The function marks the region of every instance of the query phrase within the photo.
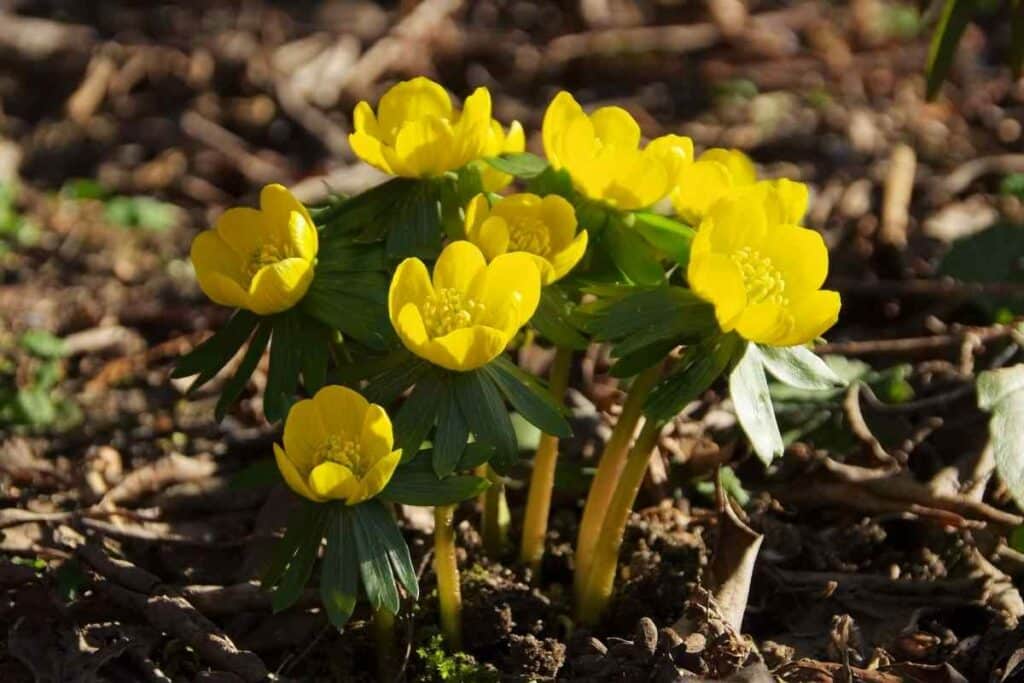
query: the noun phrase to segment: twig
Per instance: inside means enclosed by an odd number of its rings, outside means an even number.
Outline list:
[[[144,496],[155,492],[172,484],[200,479],[211,476],[217,469],[216,463],[209,457],[198,456],[188,457],[177,453],[173,453],[132,471],[119,483],[108,491],[99,503],[100,507],[122,505],[135,501]]]
[[[1024,172],[1024,154],[1004,154],[974,159],[967,162],[958,167],[940,182],[933,193],[932,202],[939,204],[944,203],[947,198],[958,194],[966,190],[978,177],[991,174],[1004,175]]]
[[[876,460],[888,464],[895,462],[895,458],[887,452],[878,439],[873,435],[864,418],[860,406],[861,382],[857,382],[849,387],[842,404],[843,410],[852,433],[870,449]]]
[[[181,116],[181,128],[188,135],[219,152],[231,161],[240,173],[253,182],[261,184],[284,180],[292,174],[284,160],[274,164],[260,156],[249,151],[246,143],[238,136],[193,110],[188,110]]]
[[[1024,283],[1004,281],[994,282],[963,282],[947,278],[935,279],[889,280],[868,281],[837,278],[829,279],[829,286],[847,295],[886,298],[893,298],[909,296],[966,297],[981,295],[1004,296],[1024,296]]]
[[[1006,337],[1011,333],[1009,327],[1002,325],[995,325],[990,327],[980,328],[968,328],[961,332],[923,337],[839,342],[823,344],[815,349],[820,354],[837,354],[850,356],[895,353],[913,353],[959,346],[963,341],[966,334],[974,332],[983,343]]]
[[[907,228],[909,220],[909,209],[916,170],[916,155],[912,147],[901,143],[893,150],[886,180],[882,211],[882,221],[878,236],[882,244],[902,250],[907,244]]]

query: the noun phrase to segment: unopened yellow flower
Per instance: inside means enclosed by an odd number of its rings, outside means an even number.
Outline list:
[[[399,264],[391,283],[388,303],[391,322],[403,343],[409,350],[432,363],[450,370],[467,371],[481,367],[500,355],[516,332],[531,318],[539,302],[541,282],[533,257],[524,253],[511,253],[498,256],[488,265],[479,248],[468,241],[455,241],[443,250],[434,267],[432,280],[423,262],[416,258],[408,258]]]
[[[286,419],[282,447],[275,443],[274,450],[277,465],[288,486],[299,495],[316,502],[343,500],[351,506],[378,495],[390,480],[401,459],[401,450],[393,450],[394,441],[391,421],[382,406],[370,403],[357,392],[343,386],[326,386],[317,392],[313,398],[300,401],[292,406]]]
[[[427,78],[419,77],[397,84],[387,91],[379,101],[376,114],[368,102],[361,101],[354,110],[354,131],[348,138],[355,154],[366,162],[391,175],[413,178],[435,177],[464,166],[491,153],[501,153],[505,139],[498,139],[501,127],[491,120],[491,98],[487,88],[478,88],[466,99],[461,112],[454,108],[449,95],[443,87]]]
[[[577,221],[574,209],[568,201],[557,195],[541,196],[525,193],[511,195],[500,199],[492,206],[485,195],[481,194],[472,199],[466,210],[465,228],[468,239],[480,248],[489,261],[509,252],[524,252],[532,256],[540,272],[543,284],[549,284],[562,278],[580,261],[586,251],[588,235],[586,230],[576,233]]]
[[[502,154],[521,153],[525,150],[525,135],[521,125],[518,121],[513,121],[506,132],[499,122],[492,119],[491,126],[491,133],[484,156],[489,157],[497,156]],[[488,192],[498,192],[508,186],[515,179],[512,175],[499,171],[486,163],[480,162],[480,175],[483,189]]]
[[[577,190],[587,197],[622,210],[644,209],[665,197],[672,188],[680,167],[692,157],[692,141],[688,138],[672,135],[657,138],[644,147],[640,147],[641,130],[630,114],[620,107],[601,107],[588,116],[568,92],[562,91],[552,100],[545,114],[542,131],[545,152],[553,168],[567,170]]]
[[[774,185],[780,192],[787,212],[787,222],[798,223],[806,212],[808,197],[806,185],[784,179],[763,181],[757,181],[755,166],[749,157],[740,150],[719,148],[711,148],[702,153],[695,162],[683,164],[679,169],[671,198],[676,214],[689,225],[698,225],[714,203],[732,192],[757,184]]]
[[[313,278],[315,261],[318,249],[318,232],[306,208],[284,186],[273,184],[264,187],[260,194],[260,210],[242,207],[230,209],[221,215],[213,228],[202,232],[192,242],[191,257],[200,287],[209,298],[219,304],[247,309],[260,315],[270,315],[291,308],[305,295]]]
[[[693,242],[688,270],[688,280],[694,292],[714,305],[717,320],[723,331],[735,331],[747,340],[774,346],[790,346],[806,343],[821,335],[837,321],[841,300],[837,292],[820,289],[827,275],[829,258],[828,251],[820,234],[789,221],[792,207],[787,208],[785,190],[780,192],[776,185],[759,185],[734,193],[715,203],[701,223]]]

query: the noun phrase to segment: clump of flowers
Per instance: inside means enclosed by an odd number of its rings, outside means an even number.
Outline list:
[[[563,405],[577,352],[606,343],[627,394],[589,490],[577,537],[574,594],[579,622],[594,624],[612,597],[623,531],[662,426],[721,378],[754,454],[768,464],[783,451],[765,372],[803,388],[833,385],[839,381],[807,347],[839,319],[840,295],[824,288],[829,254],[820,234],[801,225],[809,197],[806,185],[785,179],[759,180],[753,162],[739,150],[710,149],[695,157],[691,139],[670,134],[645,142],[639,125],[622,107],[586,111],[568,92],[558,93],[545,112],[542,131],[545,159],[526,152],[524,129],[493,120],[489,91],[479,87],[458,107],[443,86],[421,77],[393,85],[376,103],[358,103],[350,143],[357,156],[393,177],[376,188],[308,210],[279,184],[263,188],[259,209],[233,208],[193,241],[192,258],[200,288],[216,303],[238,309],[221,329],[182,359],[175,375],[195,377],[194,387],[210,381],[245,347],[216,407],[219,417],[238,399],[268,346],[269,360],[263,403],[269,421],[284,421],[282,442],[272,448],[282,480],[300,500],[264,577],[276,611],[294,605],[312,574],[319,575],[321,601],[333,624],[342,629],[364,595],[373,612],[383,653],[396,614],[418,595],[417,577],[390,503],[434,507],[434,555],[439,619],[447,644],[461,644],[461,597],[454,528],[460,504],[483,494],[486,538],[502,505],[501,487],[520,454],[512,413],[539,428],[523,523],[519,560],[535,575],[540,571],[560,443],[572,433]],[[514,353],[530,343],[555,347],[546,381],[518,367]],[[670,198],[673,217],[658,211]],[[503,553],[503,543],[490,543],[489,552]]]

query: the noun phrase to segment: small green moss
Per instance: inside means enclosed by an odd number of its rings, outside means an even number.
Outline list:
[[[433,636],[423,645],[417,648],[416,652],[423,666],[423,674],[420,680],[428,682],[479,683],[496,683],[499,679],[498,673],[491,667],[477,663],[473,657],[463,652],[449,653],[445,650],[443,637],[438,634]]]

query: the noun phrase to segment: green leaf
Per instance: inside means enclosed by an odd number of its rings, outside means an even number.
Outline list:
[[[986,283],[1024,283],[1024,269],[1019,268],[1024,255],[1024,229],[1009,223],[998,223],[982,231],[955,241],[941,262],[938,269],[939,274],[952,277],[963,282]],[[1000,309],[1007,308],[1016,313],[1024,312],[1024,295],[1007,293],[978,295],[972,300],[994,318]]]
[[[460,460],[456,469],[463,471],[470,471],[481,465],[486,463],[492,458],[494,450],[493,446],[474,442],[467,444],[463,451],[462,457]]]
[[[727,368],[741,344],[741,340],[735,335],[729,334],[708,339],[687,349],[676,368],[656,385],[647,400],[645,407],[646,414],[652,419],[663,421],[674,418],[686,405],[701,395]]]
[[[946,0],[941,17],[931,41],[927,63],[927,78],[926,95],[929,100],[936,96],[952,65],[960,39],[977,10],[977,0]]]
[[[390,354],[378,362],[361,363],[355,366],[344,366],[338,370],[343,382],[354,384],[360,380],[367,379],[368,383],[363,392],[367,400],[383,405],[388,405],[409,388],[418,382],[423,376],[431,371],[431,365],[403,348]]]
[[[637,350],[624,353],[617,347],[613,349],[613,355],[620,356],[610,370],[610,375],[619,378],[626,378],[631,377],[651,367],[665,359],[674,348],[679,345],[676,339],[671,338],[667,340],[659,338]]]
[[[215,407],[215,420],[219,422],[223,419],[229,407],[233,405],[238,399],[263,355],[271,335],[271,324],[264,322],[258,326],[246,352],[234,375],[225,385]]]
[[[320,584],[321,600],[330,621],[339,631],[345,626],[354,611],[358,595],[359,570],[358,553],[354,538],[352,514],[346,506],[338,505],[330,513],[326,536],[326,546],[322,566]]]
[[[406,194],[390,222],[389,231],[386,237],[387,254],[392,258],[418,257],[425,259],[434,259],[440,251],[444,231],[438,185],[430,181],[417,181],[413,189]]]
[[[547,387],[539,380],[524,372],[506,357],[501,356],[482,369],[498,387],[512,406],[529,422],[548,434],[564,438],[572,437],[572,430],[562,413],[561,403],[555,401]]]
[[[573,312],[575,305],[565,288],[556,283],[543,288],[538,308],[530,322],[533,327],[544,337],[557,346],[577,350],[585,350],[590,343],[577,327],[574,321]]]
[[[396,337],[387,314],[386,300],[389,281],[385,272],[364,271],[360,272],[326,268],[318,264],[314,279],[300,305],[301,309],[310,316],[375,350],[383,350],[393,347]],[[377,251],[382,254],[383,250],[377,247]]]
[[[300,360],[303,384],[307,392],[312,395],[325,385],[332,333],[330,329],[315,319],[302,315],[297,330],[299,334],[301,351]]]
[[[469,427],[461,412],[453,391],[447,385],[440,403],[437,419],[437,427],[433,447],[433,456],[432,460],[434,471],[440,479],[453,473],[459,463],[467,443],[469,435]]]
[[[487,479],[471,475],[457,475],[438,479],[429,460],[423,467],[415,462],[399,465],[391,480],[378,497],[382,500],[401,504],[419,506],[452,505],[475,497],[487,489],[490,484]],[[474,450],[474,454],[487,451]],[[466,453],[472,452],[468,447]]]
[[[413,600],[419,598],[419,588],[416,572],[413,566],[408,546],[390,510],[380,500],[372,499],[353,508],[358,519],[365,523],[369,530],[384,546],[395,576]]]
[[[642,285],[656,285],[664,282],[665,274],[657,254],[652,246],[636,232],[618,221],[611,221],[605,228],[602,242],[606,251],[622,274],[632,282]]]
[[[43,329],[31,329],[24,332],[19,339],[19,345],[31,354],[40,358],[61,358],[67,355],[67,349],[64,340]]]
[[[385,608],[394,614],[398,612],[400,605],[400,599],[395,581],[395,577],[389,559],[389,548],[371,525],[366,513],[360,505],[351,509],[355,543],[358,550],[359,567],[368,600],[374,609]]]
[[[274,583],[271,602],[273,612],[277,613],[291,607],[299,599],[312,573],[327,522],[327,506],[308,504],[315,509],[303,514],[303,523],[297,534],[292,554],[286,559],[286,563],[278,581]],[[281,546],[290,541],[288,532],[292,530],[291,521]],[[290,548],[286,546],[282,551],[287,552]]]
[[[638,212],[633,214],[634,218],[633,229],[637,232],[649,243],[684,268],[688,265],[691,244],[695,234],[694,229],[670,218],[649,212]]]
[[[784,445],[776,419],[766,377],[761,350],[754,344],[747,344],[746,348],[729,377],[730,396],[739,422],[748,437],[755,452],[766,466],[783,453]]]
[[[978,404],[980,409],[991,413],[989,428],[990,440],[998,473],[1019,508],[1024,509],[1024,458],[1020,457],[1024,449],[1024,363],[1013,366],[979,373],[977,382]]]
[[[383,242],[392,227],[393,219],[398,212],[398,208],[419,181],[402,178],[394,178],[351,198],[345,199],[318,213],[317,219],[323,222],[320,243],[321,250],[337,241],[350,242],[354,239],[364,243]]]
[[[394,422],[394,431],[396,439],[396,448],[400,448],[407,459],[415,455],[419,450],[421,445],[426,439],[437,418],[440,406],[445,399],[446,389],[445,384],[435,370],[422,375],[396,415]]]
[[[303,348],[302,317],[294,310],[290,310],[271,318],[273,327],[271,340],[267,381],[264,393],[264,413],[268,421],[275,422],[285,417],[295,397],[302,362]]]
[[[238,490],[268,487],[283,481],[281,475],[274,458],[264,458],[244,467],[233,475],[228,482],[228,488]]]
[[[575,200],[575,193],[569,173],[564,169],[558,169],[548,166],[543,172],[533,178],[527,179],[526,188],[528,192],[542,196],[550,194],[557,194],[571,201]]]
[[[829,390],[845,384],[825,362],[822,358],[804,346],[783,347],[759,346],[764,366],[778,380],[791,387],[807,390]]]
[[[57,419],[57,407],[47,391],[36,387],[28,387],[17,391],[15,399],[15,406],[21,417],[21,422],[35,426],[43,426],[51,424]]]
[[[548,164],[546,160],[529,152],[504,154],[497,157],[486,158],[485,161],[494,168],[502,172],[521,178],[528,179],[535,178],[547,170]]]
[[[460,409],[477,441],[493,446],[495,450],[492,466],[500,473],[506,471],[518,459],[518,449],[514,431],[506,407],[497,387],[485,372],[478,370],[467,372],[455,373],[451,385],[454,390]]]
[[[260,317],[246,310],[238,310],[220,330],[180,359],[172,374],[172,379],[198,375],[189,390],[198,388],[213,378],[238,351],[250,336],[260,321]]]

